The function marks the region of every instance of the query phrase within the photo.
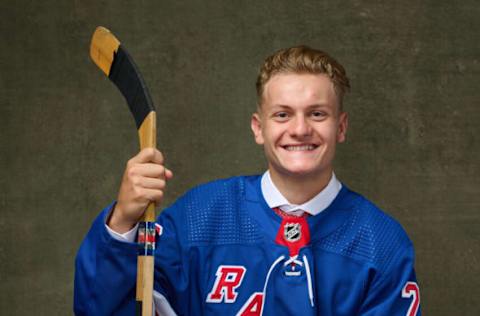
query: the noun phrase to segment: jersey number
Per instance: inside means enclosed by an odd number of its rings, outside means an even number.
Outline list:
[[[417,313],[419,308],[420,302],[420,297],[419,288],[416,282],[407,282],[403,289],[402,290],[402,297],[405,298],[409,298],[413,297],[411,304],[406,315],[409,316],[415,316]]]

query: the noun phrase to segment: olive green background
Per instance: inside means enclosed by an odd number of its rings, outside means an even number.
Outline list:
[[[348,141],[338,149],[336,173],[345,184],[371,199],[402,223],[416,246],[418,276],[424,315],[480,315],[480,167],[479,125],[480,75],[480,6],[476,0],[450,1],[431,0],[375,1],[224,1],[217,0],[189,1],[24,1],[2,0],[0,4],[1,49],[0,54],[0,210],[0,315],[72,315],[74,257],[81,241],[98,212],[114,199],[126,161],[137,152],[138,142],[134,122],[121,95],[89,59],[88,51],[91,34],[97,25],[107,26],[123,41],[142,71],[158,110],[159,145],[175,175],[168,188],[167,205],[193,185],[221,177],[262,172],[265,167],[262,150],[254,144],[249,127],[249,119],[255,103],[254,84],[258,67],[265,57],[277,49],[302,43],[326,50],[346,66],[353,88],[345,101],[350,117]]]

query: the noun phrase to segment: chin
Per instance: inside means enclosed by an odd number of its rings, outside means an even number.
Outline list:
[[[290,168],[283,168],[282,172],[279,173],[292,177],[308,177],[318,175],[321,173],[318,169],[312,168],[305,168],[305,166],[300,166],[302,167]]]

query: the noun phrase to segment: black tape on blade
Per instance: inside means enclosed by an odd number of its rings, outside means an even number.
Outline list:
[[[114,83],[126,99],[131,112],[133,115],[136,122],[137,129],[139,128],[147,115],[152,111],[154,111],[153,103],[145,83],[140,73],[138,68],[131,57],[125,49],[120,45],[114,57],[109,75],[110,80]]]

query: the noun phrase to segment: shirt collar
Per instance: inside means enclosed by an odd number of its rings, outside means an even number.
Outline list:
[[[282,211],[296,215],[300,215],[307,211],[311,215],[317,215],[328,207],[333,201],[341,190],[342,185],[338,180],[333,172],[330,180],[326,187],[314,197],[310,200],[300,205],[292,204],[282,195],[271,179],[268,169],[263,175],[261,181],[261,187],[262,193],[269,207],[272,208],[279,207]]]

